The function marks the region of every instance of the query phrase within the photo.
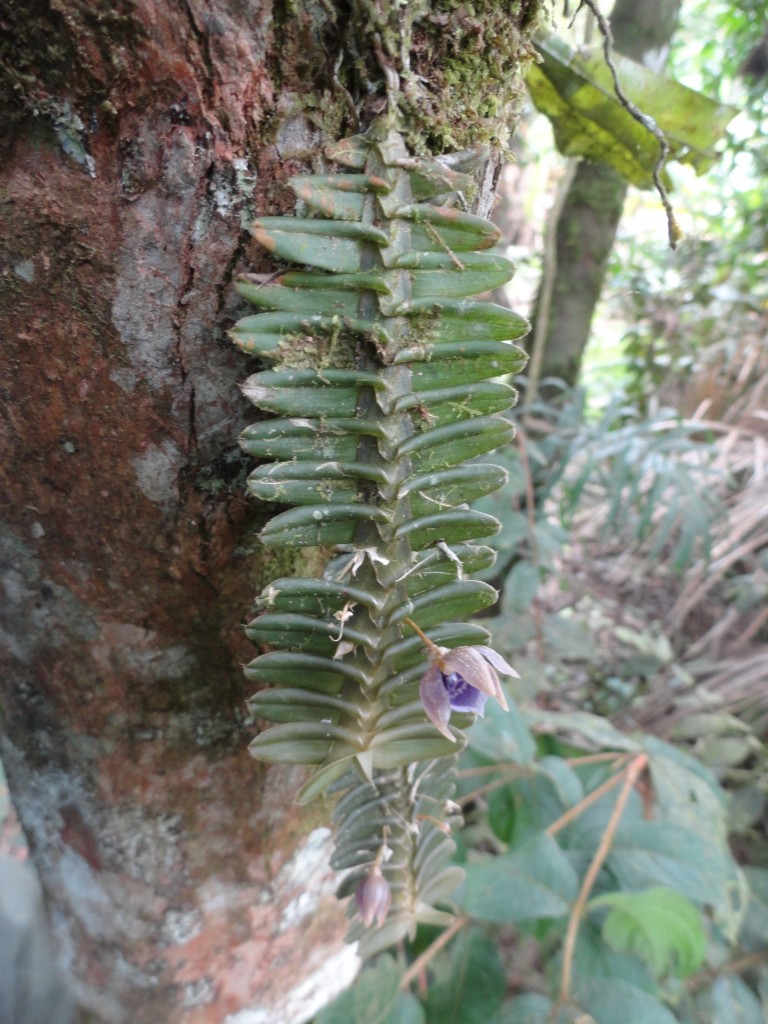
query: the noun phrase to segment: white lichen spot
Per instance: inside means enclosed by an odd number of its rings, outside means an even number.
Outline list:
[[[27,283],[32,283],[35,278],[35,269],[34,262],[30,259],[25,259],[14,265],[13,270],[16,275]]]
[[[183,455],[172,441],[165,439],[158,445],[149,446],[142,454],[133,456],[131,460],[140,490],[153,502],[164,507],[174,507],[179,501],[178,477],[184,461]]]
[[[333,999],[353,982],[360,968],[360,961],[355,944],[344,946],[339,952],[325,960],[322,965],[293,990],[285,994],[279,1007],[269,1008],[244,1008],[226,1017],[222,1024],[304,1024],[312,1019],[319,1010]]]
[[[182,1006],[189,1008],[205,1005],[212,1002],[216,994],[215,986],[212,979],[206,976],[189,983],[183,986],[181,1000]]]
[[[162,940],[169,945],[182,945],[196,936],[202,930],[202,916],[197,909],[186,910],[174,909],[169,909],[164,916],[162,927]]]

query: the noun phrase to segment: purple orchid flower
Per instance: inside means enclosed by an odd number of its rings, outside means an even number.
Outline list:
[[[504,710],[509,709],[497,672],[519,678],[519,674],[496,652],[487,646],[459,647],[453,650],[435,645],[410,619],[405,619],[429,648],[430,665],[420,681],[420,697],[428,718],[443,735],[450,739],[455,739],[448,726],[451,711],[470,712],[482,716],[487,698],[493,696]]]

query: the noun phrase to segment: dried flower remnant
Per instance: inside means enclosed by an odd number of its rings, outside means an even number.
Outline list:
[[[363,923],[367,928],[374,924],[380,927],[386,920],[392,897],[389,885],[383,876],[379,864],[375,863],[370,872],[362,881],[358,887],[355,895],[358,912]]]
[[[420,681],[420,697],[428,718],[446,738],[454,738],[448,726],[451,711],[470,712],[482,716],[487,698],[492,697],[507,711],[508,706],[497,672],[519,678],[519,674],[496,652],[487,646],[459,647],[452,650],[435,645],[414,622],[407,618],[405,620],[423,640],[429,651],[430,665]]]
[[[384,841],[379,849],[375,861],[367,875],[362,879],[355,893],[355,898],[359,915],[366,928],[374,924],[378,927],[382,926],[386,920],[392,900],[392,895],[390,887],[381,870],[381,862],[391,856],[391,851],[386,843],[387,826],[384,826]]]

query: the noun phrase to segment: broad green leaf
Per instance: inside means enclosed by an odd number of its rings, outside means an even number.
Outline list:
[[[574,743],[577,747],[584,747],[588,749],[639,752],[641,748],[638,740],[614,727],[605,719],[588,712],[574,712],[562,713],[533,709],[526,709],[526,716],[534,731],[543,734],[553,734]]]
[[[551,1000],[545,996],[537,993],[527,993],[516,997],[506,1002],[488,1024],[586,1024],[583,1019],[583,1015],[579,1009],[572,1007],[559,1007],[556,1012]]]
[[[708,1024],[765,1024],[765,1017],[758,998],[742,978],[737,976],[721,975],[714,983],[710,992],[709,1005],[711,1015],[708,1019]]]
[[[743,926],[739,936],[740,942],[744,944],[751,949],[764,949],[768,935],[768,869],[759,867],[746,867],[744,871],[749,890],[749,900]]]
[[[373,965],[364,969],[354,984],[317,1015],[314,1024],[423,1024],[425,1018],[420,1005],[412,996],[398,992],[403,970],[389,954],[378,958]]]
[[[651,736],[645,736],[642,741],[643,748],[650,754],[650,771],[657,815],[665,820],[699,835],[710,851],[720,857],[728,879],[718,887],[713,887],[708,898],[716,921],[730,942],[735,941],[746,909],[747,895],[743,874],[732,859],[727,838],[727,807],[724,793],[710,769],[684,751]]]
[[[652,736],[645,736],[642,740],[642,747],[650,756],[649,768],[653,784],[656,809],[663,817],[721,842],[725,841],[727,831],[725,794],[712,771],[685,751]]]
[[[546,648],[554,656],[566,661],[570,660],[592,662],[596,655],[596,646],[593,634],[587,622],[583,619],[560,612],[546,617],[543,624],[543,634]]]
[[[712,841],[686,827],[668,822],[640,821],[618,830],[606,863],[623,888],[636,890],[658,885],[672,888],[698,902],[710,905],[717,903],[734,880],[734,867],[725,853]]]
[[[545,833],[540,833],[512,852],[500,857],[486,858],[466,865],[467,878],[456,894],[457,902],[466,913],[478,919],[502,923],[566,916],[577,891],[578,880],[575,872],[555,840]]]
[[[659,141],[623,108],[615,94],[612,76],[600,48],[571,50],[563,40],[551,35],[536,39],[543,63],[530,65],[527,81],[534,103],[552,122],[558,148],[565,156],[578,156],[610,165],[631,183],[644,188],[652,186],[652,171],[659,154]],[[614,52],[613,57],[623,90],[643,114],[652,118],[663,132],[671,149],[671,158],[692,165],[699,175],[709,169],[718,158],[715,146],[724,137],[727,124],[739,112],[736,108],[719,104]]]
[[[489,701],[485,709],[485,716],[477,720],[468,733],[469,746],[485,759],[495,762],[525,764],[531,762],[535,754],[536,748],[535,741],[514,701],[509,700],[509,711],[505,711],[494,701]]]
[[[427,1019],[442,1024],[487,1024],[488,1019],[500,1006],[506,987],[505,973],[499,958],[497,944],[487,935],[475,928],[461,933],[451,946],[450,955],[435,967],[435,976],[430,986],[426,1003]]]
[[[505,614],[519,614],[530,609],[541,584],[541,574],[538,567],[525,558],[514,565],[504,581],[503,602]],[[526,516],[521,513],[513,513],[504,518],[500,542],[508,549],[513,548],[520,540],[528,538],[529,528]]]
[[[616,979],[594,977],[587,979],[576,979],[574,1001],[594,1020],[595,1024],[678,1024],[674,1015],[660,1000],[651,994],[626,982]]]
[[[687,977],[702,965],[706,951],[706,938],[700,911],[685,897],[676,891],[659,886],[639,892],[621,892],[607,893],[592,900],[588,909],[610,908],[602,927],[603,939],[615,951],[633,952],[647,963],[656,976],[660,977],[671,971],[678,977]]]
[[[623,981],[653,995],[658,995],[659,987],[645,963],[636,956],[614,951],[605,943],[598,928],[588,919],[583,921],[579,930],[573,962],[573,976],[585,979],[592,977],[599,977]]]
[[[519,779],[515,784],[515,789],[519,796],[520,804],[515,835],[518,840],[529,831],[540,831],[545,829],[577,801],[573,798],[576,793],[583,793],[580,780],[574,771],[560,759],[553,757],[545,759],[533,776]],[[562,832],[560,839],[563,848],[569,847],[567,855],[570,859],[571,834],[575,824]],[[588,860],[597,845],[590,839],[584,857]],[[581,822],[583,815],[576,819],[576,825]]]
[[[550,780],[564,808],[575,806],[585,795],[584,786],[579,776],[572,766],[562,757],[552,756],[543,756],[538,763],[539,774]]]

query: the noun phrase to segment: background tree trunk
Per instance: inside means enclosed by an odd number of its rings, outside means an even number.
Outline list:
[[[273,269],[243,229],[255,210],[278,214],[294,207],[283,178],[317,164],[322,147],[321,121],[330,135],[349,130],[343,97],[328,91],[338,51],[324,48],[323,26],[334,10],[326,5],[274,5],[265,0],[120,0],[104,8],[84,0],[21,0],[3,13],[0,52],[0,186],[3,370],[1,575],[3,587],[0,694],[3,760],[14,800],[50,905],[67,972],[87,1019],[111,1024],[245,1024],[257,1008],[259,1024],[292,1024],[347,983],[356,966],[328,868],[327,807],[298,811],[291,802],[304,773],[297,769],[265,769],[248,756],[247,684],[239,666],[254,655],[240,627],[255,592],[270,579],[293,571],[294,559],[261,552],[254,531],[266,515],[242,496],[246,466],[234,439],[253,413],[237,391],[248,366],[222,334],[235,318],[234,271]],[[530,55],[525,33],[538,4],[498,4],[487,45],[499,72],[519,93],[520,67],[499,60],[496,31],[504,26],[511,54]],[[445,29],[454,7],[446,2],[433,20],[434,36],[453,46],[467,25]],[[419,38],[419,54],[439,71],[446,60]],[[482,35],[473,40],[473,60],[485,44]]]
[[[598,301],[628,187],[624,179],[609,166],[581,160],[566,180],[565,192],[559,205],[554,237],[545,244],[555,246],[551,297],[545,314],[541,299],[546,293],[543,281],[537,298],[534,322],[547,315],[540,378],[556,377],[573,386],[577,381],[596,305]],[[618,0],[609,19],[616,50],[658,72],[663,69],[679,16],[680,0]],[[545,386],[541,391],[545,398],[549,390]]]

